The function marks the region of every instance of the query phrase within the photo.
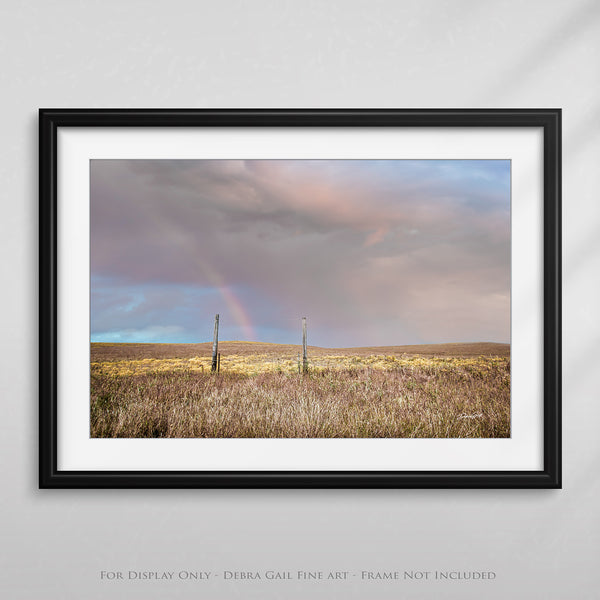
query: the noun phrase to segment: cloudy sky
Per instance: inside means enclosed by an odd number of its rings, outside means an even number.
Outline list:
[[[210,342],[215,314],[220,313],[220,339],[292,343],[301,342],[301,316],[308,317],[309,344],[330,347],[481,341],[510,342],[510,161],[302,160],[231,161],[221,160],[92,160],[91,167],[91,341],[124,342]]]

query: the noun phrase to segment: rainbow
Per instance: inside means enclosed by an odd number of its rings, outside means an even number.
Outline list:
[[[256,333],[250,317],[247,311],[238,297],[224,281],[222,277],[208,262],[204,261],[197,257],[195,260],[196,265],[208,281],[211,286],[218,291],[224,301],[229,312],[234,319],[236,323],[243,331],[246,341],[256,341]]]
[[[216,289],[223,299],[228,310],[233,317],[236,323],[242,330],[247,341],[256,341],[257,336],[250,317],[240,300],[226,283],[221,275],[206,261],[196,254],[195,249],[190,249],[187,254],[194,257],[194,263],[197,269],[204,277],[208,281],[209,285]],[[160,219],[150,211],[150,216],[156,225],[163,230],[166,235],[171,234],[170,238],[177,241],[180,245],[185,246],[187,241],[181,239],[178,231],[172,224]]]
[[[229,310],[236,322],[241,328],[247,341],[256,341],[256,333],[248,313],[239,299],[231,290],[229,287],[217,287]]]

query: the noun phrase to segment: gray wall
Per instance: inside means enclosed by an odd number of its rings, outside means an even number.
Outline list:
[[[2,277],[1,315],[2,481],[2,596],[8,598],[367,598],[531,598],[598,598],[597,563],[600,546],[599,480],[600,454],[600,405],[596,370],[600,357],[600,328],[597,316],[600,264],[600,168],[600,3],[593,1],[347,1],[172,1],[60,0],[52,2],[5,2],[0,9],[0,78],[3,118],[0,141]],[[562,107],[564,111],[564,490],[550,491],[43,491],[37,490],[37,283],[37,107]],[[99,570],[270,570],[398,570],[485,569],[498,575],[492,583],[312,583],[286,582],[106,583],[99,580]]]

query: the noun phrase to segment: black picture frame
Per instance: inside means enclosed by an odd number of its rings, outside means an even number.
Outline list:
[[[39,109],[39,488],[561,488],[561,109],[553,109],[277,109],[246,110],[178,109]],[[543,469],[538,471],[180,471],[62,471],[58,469],[57,387],[57,279],[58,273],[57,250],[58,237],[57,222],[58,133],[60,129],[75,127],[97,128],[268,127],[307,128],[315,127],[370,128],[410,127],[415,128],[542,128],[543,137]]]

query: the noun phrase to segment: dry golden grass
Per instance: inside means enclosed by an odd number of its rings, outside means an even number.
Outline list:
[[[448,344],[345,348],[322,348],[315,346],[308,346],[308,353],[311,358],[327,355],[353,356],[376,355],[385,355],[402,356],[406,355],[462,357],[495,356],[510,356],[510,348],[509,344],[489,343],[452,343]],[[91,343],[91,362],[102,362],[118,360],[140,360],[145,358],[160,359],[186,359],[198,357],[211,357],[213,343],[186,344],[117,343]],[[300,345],[277,344],[258,342],[232,341],[223,341],[218,344],[223,357],[230,355],[266,355],[294,359],[301,349]]]
[[[380,437],[510,437],[510,364],[507,345],[443,345],[435,355],[433,346],[425,347],[422,354],[401,352],[405,347],[342,349],[310,349],[310,369],[307,375],[299,375],[296,357],[299,347],[241,342],[220,343],[221,374],[210,373],[210,345],[93,344],[91,371],[91,433],[92,437]],[[488,351],[488,355],[473,356],[475,349]],[[449,355],[453,348],[458,355]]]

